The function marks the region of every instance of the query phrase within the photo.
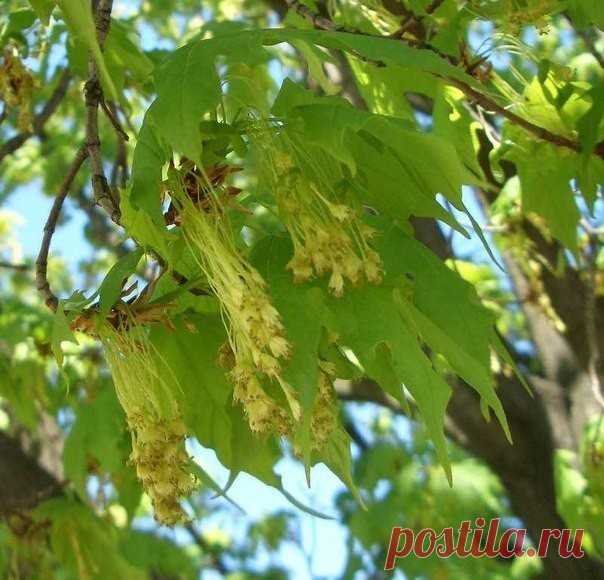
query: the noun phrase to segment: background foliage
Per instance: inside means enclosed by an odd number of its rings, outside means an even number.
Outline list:
[[[480,516],[527,528],[532,542],[543,528],[586,528],[585,559],[564,561],[552,551],[541,563],[522,555],[511,560],[407,559],[399,569],[408,578],[604,578],[603,408],[602,363],[601,197],[604,180],[604,7],[596,0],[423,0],[342,1],[254,0],[125,2],[70,0],[5,1],[0,10],[0,171],[0,392],[2,405],[0,451],[1,568],[8,578],[67,578],[311,577],[380,578],[391,526],[442,528]],[[17,206],[34,213],[35,190],[53,199],[46,226],[29,223],[27,235],[42,243],[37,259],[21,253]],[[79,263],[67,263],[51,250],[54,229],[78,230],[73,242],[93,249],[77,252]],[[339,543],[337,572],[311,538],[329,524]],[[264,487],[271,489],[267,505],[254,510]],[[311,492],[291,482],[310,480]]]

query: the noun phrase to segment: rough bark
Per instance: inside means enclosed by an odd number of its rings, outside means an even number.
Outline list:
[[[61,486],[57,479],[41,466],[37,460],[25,452],[20,442],[5,433],[0,432],[0,480],[2,484],[0,488],[0,518],[6,519],[12,515],[26,512],[45,500],[60,494],[62,490]]]

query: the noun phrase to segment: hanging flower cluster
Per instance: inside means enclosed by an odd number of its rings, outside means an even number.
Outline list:
[[[206,195],[191,195],[191,185],[184,180],[182,174],[175,182],[171,191],[174,201],[178,206],[179,222],[190,251],[218,299],[226,322],[228,337],[229,367],[231,376],[236,386],[234,397],[244,405],[251,427],[254,431],[283,433],[287,428],[287,413],[279,408],[265,392],[262,386],[262,381],[275,381],[283,390],[290,405],[294,419],[298,414],[298,405],[291,388],[281,377],[281,363],[289,355],[290,349],[279,314],[272,304],[263,278],[241,255],[234,243],[220,191],[200,173],[196,176],[199,181],[199,188],[205,189]],[[186,173],[187,181],[195,173]]]
[[[116,329],[107,324],[98,332],[102,341],[119,400],[125,412],[132,439],[131,461],[135,467],[137,475],[153,504],[156,520],[162,524],[171,525],[184,521],[186,516],[178,501],[192,492],[195,487],[195,480],[189,470],[190,460],[185,451],[186,428],[182,420],[177,401],[178,382],[165,362],[149,340],[145,328],[137,325]]]
[[[266,127],[253,133],[251,137],[257,146],[260,175],[275,197],[283,221],[293,241],[294,255],[286,267],[293,272],[295,282],[301,282],[329,273],[329,288],[336,297],[343,294],[346,279],[353,285],[360,282],[363,277],[372,283],[379,283],[383,277],[380,256],[370,245],[376,231],[361,220],[360,210],[344,197],[344,192],[337,182],[344,184],[338,162],[321,151],[302,146],[288,133],[287,129]]]
[[[29,70],[25,67],[14,48],[9,46],[4,50],[3,57],[3,61],[0,67],[0,98],[4,101],[6,108],[18,110],[17,122],[17,126],[20,131],[27,132],[33,131],[33,118],[31,110],[31,102],[33,90],[35,87],[35,81],[33,76]]]
[[[533,26],[543,33],[547,32],[549,26],[550,16],[560,11],[561,4],[556,0],[499,0],[499,2],[491,0],[470,0],[469,7],[488,18],[493,18],[504,29],[511,34],[518,35],[525,26]]]
[[[286,436],[290,434],[293,424],[291,417],[263,388],[260,381],[254,373],[237,368],[231,372],[235,383],[234,400],[242,404],[248,417],[250,428],[253,432],[261,434],[275,433],[279,435]]]

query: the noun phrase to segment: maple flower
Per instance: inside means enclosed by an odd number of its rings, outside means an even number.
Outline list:
[[[161,356],[149,341],[145,328],[134,325],[125,330],[116,329],[106,323],[99,331],[99,336],[104,346],[107,360],[113,379],[119,401],[125,412],[128,425],[132,438],[132,453],[130,459],[135,467],[138,478],[152,502],[156,520],[162,524],[173,525],[186,520],[186,516],[179,503],[179,499],[190,494],[195,487],[195,480],[189,470],[189,458],[185,450],[186,429],[181,417],[174,391],[179,389],[178,382]]]
[[[264,390],[259,379],[252,370],[238,367],[231,374],[235,383],[234,400],[243,404],[251,430],[260,434],[276,433],[285,436],[291,432],[292,424],[291,416],[271,397]]]
[[[275,197],[280,215],[293,241],[294,255],[286,267],[292,272],[295,282],[304,282],[315,276],[329,275],[328,287],[335,296],[342,296],[347,281],[354,285],[359,283],[364,276],[370,283],[379,283],[381,279],[381,261],[378,254],[371,247],[371,239],[376,232],[362,221],[360,212],[341,190],[342,175],[338,175],[338,162],[324,153],[299,146],[294,138],[284,128],[273,129],[268,126],[251,134],[251,138],[261,152],[258,156],[260,173]]]
[[[4,51],[2,64],[0,66],[0,97],[5,103],[8,108],[18,110],[17,122],[17,126],[20,131],[27,132],[33,131],[33,117],[31,109],[31,104],[32,94],[36,84],[32,73],[24,66],[15,49],[9,46]]]
[[[266,418],[270,413],[280,417],[268,396],[262,396],[262,388],[256,382],[259,378],[276,381],[284,391],[290,404],[293,415],[297,414],[296,403],[291,394],[291,389],[281,376],[281,364],[290,354],[291,347],[285,336],[285,332],[279,313],[272,304],[263,278],[239,253],[230,234],[230,225],[218,196],[210,198],[213,202],[204,208],[199,208],[177,183],[173,195],[180,207],[181,228],[190,251],[218,299],[227,326],[228,348],[219,355],[231,359],[232,374],[238,387],[234,399],[244,404],[252,430],[263,433],[270,427],[279,432],[284,431],[285,425],[278,426]],[[210,197],[213,193],[210,187],[207,192]]]
[[[547,31],[551,15],[556,13],[559,8],[558,0],[503,0],[497,14],[501,14],[501,25],[511,34],[518,35],[525,26],[534,25],[542,34]],[[470,0],[469,6],[480,13],[481,9],[488,8],[490,4],[485,0]]]

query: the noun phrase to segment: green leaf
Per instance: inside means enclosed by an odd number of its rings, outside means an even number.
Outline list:
[[[227,496],[226,491],[222,489],[210,475],[197,463],[192,463],[190,467],[191,472],[197,477],[200,482],[208,488],[216,492],[216,497],[221,496],[245,515],[245,510],[237,503]]]
[[[145,532],[129,530],[120,541],[119,547],[122,554],[133,564],[137,567],[146,570],[149,577],[161,575],[167,578],[177,578],[181,580],[195,580],[199,577],[195,559],[188,551],[178,546],[167,539]]]
[[[573,16],[573,22],[576,23],[579,27],[584,28],[591,24],[593,24],[602,30],[604,30],[604,5],[598,0],[569,0],[569,7]]]
[[[290,122],[302,121],[303,125],[295,124],[297,134],[302,132],[306,141],[324,149],[325,153],[344,163],[355,177],[353,187],[362,201],[390,216],[403,225],[411,215],[441,219],[463,234],[467,235],[452,215],[443,209],[435,200],[436,193],[441,193],[458,208],[462,208],[461,191],[462,185],[476,182],[461,163],[453,146],[440,137],[421,133],[408,123],[393,118],[357,110],[341,99],[319,97],[286,79],[275,102],[273,112]]]
[[[247,419],[239,405],[230,405],[229,414],[232,428],[231,437],[231,444],[232,450],[230,461],[222,461],[231,471],[231,483],[239,473],[244,472],[249,474],[268,485],[278,488],[280,484],[280,480],[274,472],[274,467],[280,458],[279,448],[274,438],[263,439],[254,434],[250,429]]]
[[[323,62],[327,61],[328,57],[316,47],[303,41],[292,41],[292,45],[300,52],[306,61],[310,75],[319,85],[326,95],[334,95],[341,91],[340,86],[332,82],[327,76],[323,68]]]
[[[499,340],[495,332],[493,315],[480,302],[473,287],[448,268],[433,254],[416,241],[394,228],[385,233],[380,245],[380,251],[388,277],[401,275],[412,279],[412,300],[399,300],[399,306],[406,320],[415,326],[422,338],[431,349],[444,356],[455,372],[476,390],[485,402],[495,413],[507,436],[511,441],[511,436],[503,408],[496,394],[491,372],[490,348],[498,350]]]
[[[11,38],[13,38],[26,45],[27,43],[23,33],[26,29],[33,25],[36,20],[36,15],[31,9],[18,9],[10,12],[3,25],[0,29],[0,47],[4,46]]]
[[[156,80],[158,96],[156,103],[158,123],[162,133],[173,149],[199,163],[201,156],[201,145],[199,135],[199,124],[205,114],[214,112],[220,102],[222,93],[216,68],[218,56],[246,61],[264,45],[301,41],[311,44],[360,54],[366,58],[380,60],[437,75],[454,77],[474,85],[474,79],[446,61],[427,50],[415,49],[397,41],[338,32],[284,29],[251,30],[219,35],[209,39],[196,39],[176,51],[156,73]]]
[[[587,93],[591,98],[592,104],[588,111],[578,120],[577,127],[579,134],[579,140],[582,146],[584,156],[590,156],[600,139],[601,126],[604,115],[604,82],[601,81]]]
[[[141,209],[151,218],[156,225],[163,227],[165,226],[161,210],[161,202],[160,187],[162,176],[162,167],[171,157],[171,152],[164,140],[160,137],[158,127],[158,106],[154,103],[146,112],[141,129],[139,133],[133,157],[131,189],[128,195],[128,205],[135,211]]]
[[[280,313],[285,330],[285,335],[291,346],[291,355],[283,366],[282,377],[296,392],[303,411],[304,418],[299,437],[307,470],[310,466],[310,418],[318,387],[318,355],[322,334],[325,313],[321,291],[309,285],[301,284],[293,285],[290,271],[285,268],[292,254],[292,247],[289,241],[283,238],[266,238],[255,247],[252,257],[252,262],[269,285],[271,295],[274,306]]]
[[[135,272],[138,264],[144,253],[143,248],[137,248],[136,250],[124,256],[114,264],[105,277],[99,288],[99,314],[104,317],[111,309],[120,298],[125,281]]]
[[[360,135],[350,134],[348,141],[348,146],[356,159],[362,164],[362,179],[354,183],[360,201],[376,209],[382,214],[392,218],[398,225],[405,226],[411,216],[432,217],[445,221],[461,233],[465,233],[463,229],[448,212],[435,201],[435,193],[425,188],[424,178],[413,165],[403,164],[394,151],[383,143]]]
[[[63,362],[63,353],[61,347],[61,343],[64,341],[78,344],[77,340],[70,328],[68,320],[65,314],[63,304],[59,303],[53,319],[51,334],[51,347],[56,360],[59,366],[62,366]]]
[[[367,286],[348,290],[342,298],[329,300],[328,306],[334,317],[334,324],[330,329],[338,334],[340,343],[352,350],[371,378],[376,368],[382,369],[386,358],[379,350],[380,345],[386,348],[390,357],[391,367],[400,385],[404,385],[412,395],[438,452],[440,461],[450,477],[450,469],[444,432],[444,418],[447,405],[451,395],[451,389],[444,379],[433,369],[431,361],[424,352],[415,330],[408,327],[399,313],[395,300],[397,289],[384,283],[379,286]],[[401,401],[402,395],[401,390],[393,395]]]
[[[63,455],[65,474],[72,483],[83,500],[87,499],[86,484],[90,461],[95,460],[102,472],[110,474],[120,472],[124,466],[128,456],[128,452],[124,450],[123,443],[126,436],[124,415],[113,389],[108,387],[100,392],[93,401],[87,404],[83,403],[78,406],[76,419],[66,440]]]
[[[157,350],[174,373],[181,390],[182,402],[181,409],[184,415],[185,424],[190,428],[201,444],[216,451],[219,460],[225,465],[231,465],[231,422],[228,410],[232,403],[232,386],[227,380],[225,372],[217,363],[218,349],[228,339],[220,316],[203,316],[188,314],[173,320],[174,330],[170,330],[156,324],[151,331],[150,338]]]
[[[553,236],[575,254],[578,250],[577,230],[580,214],[574,198],[570,183],[577,174],[577,163],[579,156],[571,152],[562,154],[555,146],[525,138],[520,140],[508,156],[516,165],[521,185],[523,213],[529,214],[533,212],[545,220]],[[539,159],[539,163],[535,163],[535,159]]]
[[[352,462],[350,448],[351,439],[343,428],[339,426],[333,433],[329,440],[321,451],[316,454],[318,460],[322,462],[346,485],[360,505],[365,509],[367,509],[352,477]]]
[[[326,520],[335,520],[335,518],[322,513],[307,506],[302,503],[283,487],[280,484],[279,490],[282,494],[292,505],[305,513],[318,518]]]
[[[50,534],[50,542],[53,555],[74,577],[102,580],[108,578],[127,578],[131,580],[144,580],[147,576],[128,562],[122,555],[118,547],[118,540],[115,528],[106,521],[99,518],[84,504],[65,498],[58,498],[47,501],[36,508],[34,515],[41,520],[47,519],[51,521]]]
[[[107,65],[113,76],[119,72],[128,71],[133,79],[139,83],[144,83],[149,80],[153,72],[154,68],[153,62],[144,54],[139,45],[138,40],[134,31],[118,20],[112,19],[110,30],[105,43],[105,57],[107,61]]]
[[[385,224],[380,228],[383,233],[378,242],[378,249],[383,261],[386,274],[386,280],[400,287],[400,281],[403,277],[409,280],[412,290],[413,305],[437,326],[484,368],[490,368],[490,347],[494,331],[494,315],[481,304],[474,287],[449,268],[434,254],[420,243],[399,229]]]
[[[495,387],[490,368],[482,361],[474,359],[470,354],[463,349],[463,345],[454,340],[425,316],[411,304],[401,301],[400,307],[406,320],[414,324],[425,343],[434,351],[444,356],[455,372],[478,392],[486,405],[493,410],[503,428],[510,443],[512,438],[503,407],[495,391]]]
[[[272,29],[263,30],[262,42],[266,45],[300,39],[324,47],[360,55],[366,59],[399,65],[412,70],[419,70],[441,76],[449,76],[476,85],[475,81],[472,77],[429,50],[413,48],[399,41],[375,36],[355,34],[351,33],[314,30]]]
[[[383,67],[376,67],[370,64],[354,59],[349,59],[359,90],[370,111],[377,114],[388,115],[415,123],[414,112],[406,96],[407,92],[425,94],[430,97],[434,96],[435,90],[439,83],[433,76],[416,70],[412,71],[396,65],[391,65]]]
[[[10,405],[11,412],[15,415],[19,422],[29,429],[36,429],[40,412],[40,403],[47,404],[48,402],[44,396],[46,387],[46,376],[42,364],[30,359],[15,361],[11,364],[4,360],[4,357],[0,357],[0,393]]]
[[[50,16],[56,4],[55,0],[28,0],[37,17],[46,25],[50,24],[49,23]]]
[[[86,0],[58,0],[58,4],[61,9],[66,23],[71,33],[81,41],[91,53],[95,61],[104,90],[108,93],[112,100],[119,101],[118,95],[110,75],[107,69],[104,58],[97,40],[97,32],[90,5]]]

